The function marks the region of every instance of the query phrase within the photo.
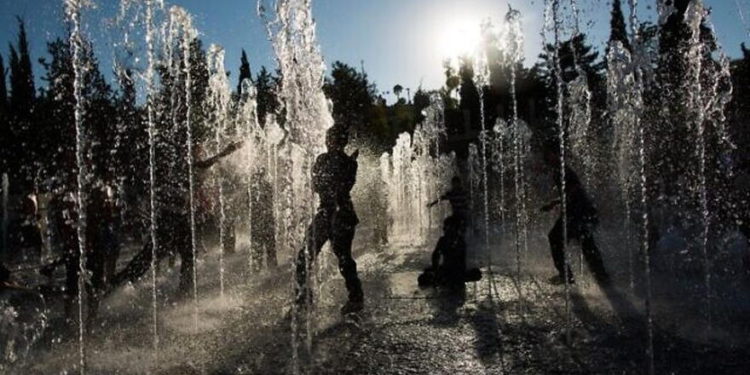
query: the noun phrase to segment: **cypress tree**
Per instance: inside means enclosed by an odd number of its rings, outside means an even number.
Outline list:
[[[8,122],[7,111],[7,99],[6,76],[5,64],[2,55],[0,55],[0,176],[7,171],[8,148],[11,136]]]
[[[278,109],[279,105],[275,90],[277,87],[277,79],[269,73],[263,65],[256,76],[255,81],[257,93],[257,108],[258,118],[261,126],[265,126],[265,118],[268,113],[275,113]]]
[[[13,143],[9,145],[10,160],[12,173],[18,180],[18,184],[12,184],[21,191],[25,191],[29,189],[37,173],[35,163],[40,151],[32,129],[32,117],[35,99],[35,89],[27,36],[24,21],[17,17],[19,29],[16,46],[10,45],[10,90],[9,125]]]
[[[71,184],[75,167],[75,127],[74,114],[75,104],[73,75],[73,64],[69,40],[59,38],[47,44],[50,61],[41,60],[46,72],[43,78],[48,83],[48,87],[40,103],[40,114],[36,125],[44,129],[36,134],[35,142],[39,144],[43,151],[40,156],[50,174],[60,178],[64,183]],[[94,54],[92,44],[84,41],[82,55],[83,63],[89,68],[84,71],[82,92],[83,98],[83,119],[88,141],[86,153],[90,159],[90,170],[97,178],[110,179],[112,157],[108,154],[113,148],[113,138],[116,134],[113,123],[117,118],[113,108],[111,87],[107,84],[99,68],[99,64]]]
[[[239,70],[239,77],[237,89],[237,95],[241,95],[242,83],[246,78],[252,80],[251,68],[247,56],[245,49],[242,50],[241,62]]]
[[[0,117],[4,114],[7,107],[7,100],[6,73],[5,64],[2,55],[0,55]]]
[[[20,121],[28,121],[33,109],[35,94],[34,80],[25,25],[22,19],[18,18],[19,29],[17,43],[17,47],[10,46],[11,60],[10,69],[11,109]]]
[[[628,37],[626,27],[625,19],[623,14],[620,0],[613,0],[612,7],[610,25],[611,23],[611,31],[609,41],[608,48],[615,42],[619,41],[626,49],[631,50],[631,46]]]
[[[58,38],[55,40],[47,43],[47,51],[50,59],[40,59],[45,71],[43,79],[48,84],[41,101],[41,125],[44,129],[42,136],[42,141],[46,150],[46,167],[64,183],[72,183],[73,174],[71,173],[75,167],[75,148],[74,109],[75,105],[72,58],[68,41]]]

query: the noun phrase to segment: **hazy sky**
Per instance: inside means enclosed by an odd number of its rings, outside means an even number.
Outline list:
[[[526,46],[527,65],[535,62],[541,46],[541,28],[543,16],[543,0],[313,0],[313,13],[317,21],[319,41],[327,63],[340,60],[358,67],[363,60],[366,71],[381,91],[389,91],[397,83],[415,90],[420,84],[427,89],[440,87],[444,82],[442,63],[446,53],[466,48],[471,42],[473,31],[483,19],[489,17],[499,22],[510,4],[522,12]],[[236,79],[241,49],[247,49],[254,73],[262,64],[271,67],[275,65],[261,20],[256,16],[256,0],[167,0],[168,4],[183,6],[190,12],[205,44],[217,43],[227,48],[226,66],[232,73],[232,80]],[[63,35],[62,0],[0,0],[0,52],[7,62],[9,42],[15,41],[17,28],[14,16],[18,15],[27,21],[33,61],[46,55],[46,42]],[[740,42],[750,42],[750,0],[704,0],[713,10],[712,19],[721,43],[730,56],[740,56]],[[106,26],[116,13],[118,0],[93,0],[98,8],[85,14],[86,31],[93,39],[104,71],[111,71],[113,50],[109,46],[122,37]],[[609,0],[578,0],[581,11],[581,29],[588,33],[595,46],[602,47],[609,34]],[[641,0],[640,15],[644,20],[653,18],[655,0]],[[41,65],[34,64],[36,78],[43,74]]]

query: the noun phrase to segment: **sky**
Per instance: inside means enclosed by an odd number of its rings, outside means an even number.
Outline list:
[[[442,62],[448,55],[468,49],[478,31],[478,25],[486,18],[501,22],[509,4],[521,11],[525,43],[526,65],[536,62],[542,44],[543,0],[313,0],[313,14],[317,22],[318,38],[326,62],[342,61],[358,68],[362,66],[381,92],[389,92],[396,83],[414,91],[420,86],[427,89],[438,89],[444,82]],[[231,79],[236,79],[242,49],[246,49],[254,73],[263,65],[275,69],[274,57],[262,22],[256,12],[256,0],[165,0],[168,5],[178,5],[190,12],[206,46],[214,42],[226,48],[226,69],[232,72]],[[26,20],[33,62],[46,55],[46,43],[65,33],[62,0],[0,0],[0,53],[8,63],[8,43],[15,43],[17,31],[16,14]],[[741,56],[740,42],[750,43],[750,0],[703,0],[712,10],[712,19],[720,42],[729,56]],[[84,13],[85,32],[93,40],[104,72],[110,76],[114,52],[111,46],[119,42],[123,35],[109,25],[117,13],[119,0],[92,0],[97,8]],[[609,35],[610,0],[577,0],[581,15],[580,26],[596,47],[602,48]],[[639,0],[639,17],[643,20],[654,18],[654,0]],[[41,64],[35,63],[34,72],[39,84],[43,72]]]

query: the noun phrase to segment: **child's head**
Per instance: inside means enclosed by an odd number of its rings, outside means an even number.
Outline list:
[[[337,124],[336,126],[332,127],[327,131],[326,136],[326,146],[329,151],[343,151],[346,146],[348,142],[348,132],[347,127]]]

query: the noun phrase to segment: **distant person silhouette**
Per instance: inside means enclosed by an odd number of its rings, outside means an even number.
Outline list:
[[[92,188],[88,196],[87,209],[86,242],[86,268],[90,274],[86,286],[86,290],[89,296],[88,303],[88,323],[91,324],[97,315],[100,300],[106,289],[105,283],[107,275],[106,270],[110,262],[116,262],[119,251],[114,232],[115,210],[113,198],[108,186],[103,185]]]
[[[431,263],[431,267],[427,268],[418,278],[418,283],[420,287],[441,286],[453,289],[462,288],[467,281],[478,281],[481,277],[481,272],[477,269],[466,270],[466,245],[463,234],[463,226],[460,218],[455,216],[451,216],[444,220],[444,234],[439,240],[432,254]]]
[[[318,156],[314,164],[312,182],[313,189],[320,199],[320,204],[306,235],[305,246],[298,254],[296,266],[296,303],[303,308],[312,300],[312,292],[308,284],[308,270],[326,242],[330,240],[333,251],[338,260],[340,272],[344,279],[348,294],[348,302],[340,309],[343,315],[363,310],[364,297],[360,281],[358,277],[356,263],[352,256],[352,243],[355,233],[355,228],[359,221],[351,199],[350,192],[356,182],[358,150],[351,156],[344,152],[348,139],[347,129],[337,125],[327,131],[326,140],[327,152]]]
[[[574,283],[573,273],[568,264],[566,269],[565,250],[565,236],[568,241],[575,239],[580,240],[584,258],[595,278],[600,284],[605,285],[609,283],[609,277],[604,267],[601,255],[594,239],[594,232],[598,224],[598,217],[596,209],[585,191],[577,175],[567,164],[565,168],[565,191],[566,213],[562,212],[548,236],[554,264],[558,272],[557,276],[553,277],[550,281],[555,284],[563,284],[567,275],[569,283]],[[553,179],[558,191],[562,192],[561,166],[560,155],[555,151],[555,146],[551,146],[544,151],[544,158],[547,164],[552,170]],[[547,212],[562,204],[561,199],[557,199],[542,207],[542,211]],[[563,221],[563,215],[566,219],[565,228]],[[563,233],[566,228],[567,233]]]
[[[20,253],[20,260],[35,262],[40,262],[43,248],[43,243],[40,219],[38,212],[37,194],[31,193],[23,197],[21,204],[20,217],[18,221],[18,228],[15,230],[18,234],[17,239],[14,245]]]
[[[62,256],[58,261],[54,262],[49,265],[42,268],[41,273],[51,278],[55,268],[59,264],[65,266],[65,287],[63,296],[65,315],[71,322],[74,317],[74,303],[78,295],[78,279],[80,270],[79,259],[79,254],[80,250],[77,230],[78,220],[78,216],[76,204],[76,194],[70,191],[62,190],[52,198],[57,202],[55,205],[60,211],[55,224],[57,224],[58,238],[62,245]]]
[[[87,303],[88,311],[87,326],[89,329],[96,318],[100,301],[106,289],[106,269],[109,262],[116,262],[120,250],[114,232],[115,209],[109,189],[105,184],[92,188],[87,196],[86,205],[86,216],[85,236],[86,242],[83,266],[87,274],[84,278],[83,285],[88,296]],[[65,311],[67,319],[73,319],[74,313],[74,303],[78,297],[80,270],[80,253],[78,233],[79,217],[76,201],[77,193],[62,190],[53,196],[51,205],[61,212],[54,213],[55,222],[52,223],[58,232],[58,240],[62,242],[63,253],[60,258],[44,266],[40,270],[41,274],[51,279],[57,266],[64,265],[66,273],[64,295],[63,294]]]

